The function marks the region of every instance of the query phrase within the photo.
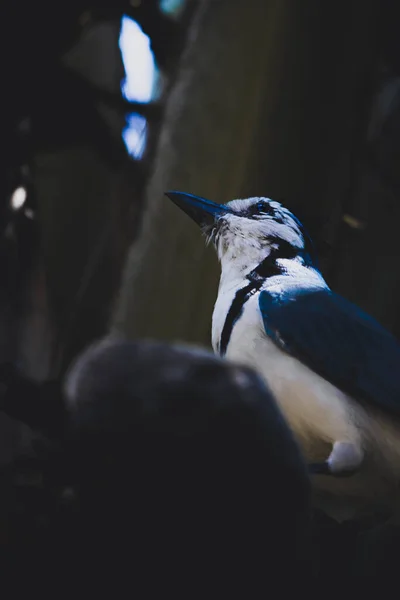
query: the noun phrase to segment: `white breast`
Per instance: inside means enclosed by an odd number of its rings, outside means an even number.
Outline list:
[[[307,446],[307,453],[312,460],[317,459],[316,453],[326,457],[327,445],[337,440],[359,440],[359,435],[356,425],[349,421],[348,415],[352,408],[348,398],[335,387],[317,375],[297,360],[280,350],[265,333],[262,318],[258,305],[259,293],[255,293],[244,306],[242,314],[234,326],[227,349],[226,358],[247,364],[260,372],[265,379],[284,412],[290,424],[303,446]],[[223,311],[229,303],[228,297],[215,304],[213,335],[214,350],[220,337]]]
[[[361,475],[339,480],[327,477],[318,477],[318,487],[341,498],[348,496],[347,505],[375,501],[388,493],[387,488],[400,478],[400,444],[399,425],[384,415],[373,415],[330,383],[316,374],[296,359],[280,350],[266,335],[260,310],[258,305],[259,295],[258,291],[245,304],[241,315],[234,326],[227,349],[226,358],[249,365],[257,370],[264,378],[275,397],[298,440],[308,461],[312,462],[326,459],[335,441],[349,441],[362,447],[372,458],[366,460],[366,465]],[[239,285],[228,290],[220,291],[213,314],[213,347],[216,352],[227,313]],[[335,517],[338,510],[335,506],[329,510]]]

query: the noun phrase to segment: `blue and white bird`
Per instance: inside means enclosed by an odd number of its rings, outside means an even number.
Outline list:
[[[198,224],[217,250],[222,272],[212,320],[212,346],[218,355],[250,365],[259,371],[267,383],[298,440],[314,474],[315,503],[331,516],[340,521],[378,513],[396,518],[399,506],[400,466],[400,343],[373,318],[330,289],[318,269],[311,240],[299,220],[278,202],[260,197],[231,201],[224,206],[190,194],[174,191],[165,194]]]

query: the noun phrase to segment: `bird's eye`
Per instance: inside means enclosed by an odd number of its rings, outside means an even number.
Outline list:
[[[248,211],[248,215],[253,218],[257,218],[261,215],[268,215],[272,216],[273,214],[273,210],[269,204],[269,203],[263,200],[259,200],[259,201],[251,206]]]

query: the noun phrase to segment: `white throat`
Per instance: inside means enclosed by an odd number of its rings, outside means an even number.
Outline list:
[[[266,248],[262,254],[259,249],[256,249],[252,252],[240,253],[236,254],[231,251],[227,251],[221,258],[221,269],[220,288],[223,286],[232,286],[245,279],[248,274],[261,264],[263,260],[270,256],[271,250],[270,248]]]

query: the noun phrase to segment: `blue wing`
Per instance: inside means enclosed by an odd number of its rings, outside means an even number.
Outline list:
[[[266,332],[276,344],[346,393],[356,398],[373,404],[377,407],[400,416],[400,344],[397,339],[372,318],[350,302],[328,290],[322,291],[302,292],[282,297],[274,296],[265,291],[260,293],[259,304]]]

